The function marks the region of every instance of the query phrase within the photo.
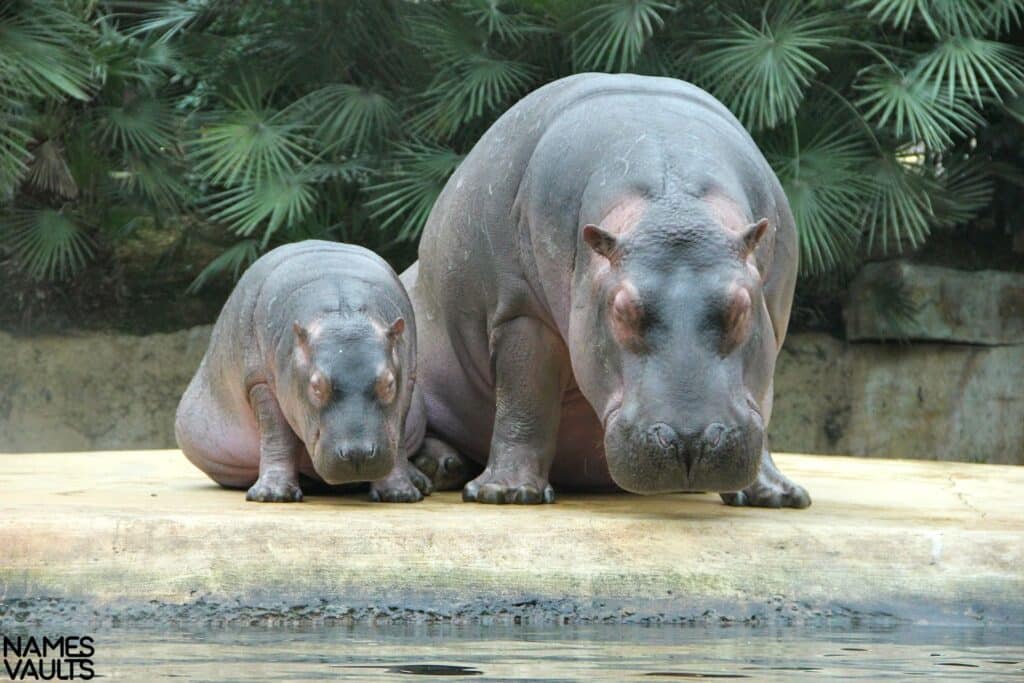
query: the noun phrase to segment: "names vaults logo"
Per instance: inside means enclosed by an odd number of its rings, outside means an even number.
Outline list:
[[[94,639],[90,636],[60,636],[52,638],[45,636],[41,638],[34,636],[6,636],[2,637],[4,672],[11,681],[36,680],[90,680],[95,677],[94,665],[92,658],[95,653]]]

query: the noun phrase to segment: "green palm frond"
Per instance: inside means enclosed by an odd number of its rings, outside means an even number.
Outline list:
[[[25,3],[7,3],[0,11],[0,82],[5,82],[23,95],[38,97],[88,99],[91,67],[87,49],[88,26],[77,17],[54,2],[29,2]]]
[[[1024,21],[1024,0],[993,0],[988,9],[987,20],[997,35],[1021,26]]]
[[[535,70],[529,65],[512,60],[477,54],[442,72],[423,95],[427,107],[411,121],[414,128],[420,132],[451,136],[466,124],[489,112],[496,110],[500,105],[508,103],[528,89],[536,75]]]
[[[117,106],[104,106],[96,108],[96,131],[100,143],[122,151],[143,154],[160,154],[175,145],[178,122],[177,118],[166,102],[146,97],[141,97]]]
[[[143,3],[143,7],[148,10],[141,20],[133,27],[130,35],[150,38],[160,43],[166,43],[177,37],[186,28],[195,21],[205,12],[209,11],[212,4],[211,0],[186,0],[182,2],[169,2]]]
[[[130,156],[125,159],[122,169],[110,172],[111,178],[118,182],[126,199],[140,197],[156,208],[170,210],[180,210],[190,194],[190,189],[181,177],[179,171],[168,163],[156,157],[146,157]]]
[[[887,254],[892,248],[901,252],[905,242],[912,248],[920,246],[929,233],[934,214],[931,198],[938,193],[939,187],[918,161],[905,159],[898,155],[885,155],[875,160],[869,167],[871,183],[869,197],[864,207],[863,220],[868,237],[867,246],[869,250],[878,246]]]
[[[909,140],[923,142],[929,149],[942,150],[950,144],[954,136],[965,136],[983,121],[980,115],[958,96],[951,100],[941,96],[923,79],[913,74],[907,75],[880,66],[869,70],[862,83],[857,86],[864,94],[856,103],[864,110],[864,117],[880,127],[891,126],[897,137],[909,136]]]
[[[29,123],[26,117],[14,108],[0,107],[0,202],[5,202],[14,191],[17,185],[28,170],[28,163],[31,157],[27,147],[32,137],[28,129]]]
[[[946,39],[938,43],[933,50],[922,58],[916,78],[932,81],[936,92],[945,84],[947,102],[961,95],[969,97],[979,104],[983,104],[983,95],[1000,101],[1004,92],[1012,92],[1024,86],[1024,55],[1019,48],[996,41],[963,36]]]
[[[69,216],[55,209],[44,208],[40,209],[13,209],[0,219],[0,233],[22,267],[30,276],[38,280],[56,280],[66,278],[81,269],[92,255],[92,246],[87,236]]]
[[[366,204],[372,211],[372,216],[381,220],[380,227],[385,228],[397,222],[402,226],[398,233],[397,240],[413,239],[418,236],[448,178],[465,157],[449,149],[420,143],[400,146],[394,160],[394,168],[383,181],[369,188],[375,197]]]
[[[287,115],[315,128],[314,136],[324,144],[324,152],[330,152],[338,147],[358,152],[383,140],[397,123],[398,118],[396,106],[386,95],[349,84],[335,84],[318,89],[299,99],[286,110]]]
[[[225,272],[231,272],[233,280],[237,280],[240,274],[260,256],[260,244],[258,240],[249,238],[241,241],[227,248],[207,265],[196,277],[188,287],[186,291],[193,294],[201,290],[209,281]]]
[[[863,204],[870,195],[870,182],[863,170],[869,159],[863,140],[836,121],[835,117],[826,116],[817,121],[805,121],[805,125],[775,139],[766,146],[766,155],[782,183],[797,225],[800,247],[800,268],[802,274],[814,276],[836,270],[851,262],[860,238],[860,216]],[[804,127],[812,128],[806,140],[794,139]]]
[[[655,31],[664,25],[663,13],[674,11],[673,5],[659,0],[606,0],[592,5],[580,15],[581,24],[571,35],[573,64],[577,70],[593,70],[611,72],[623,72],[631,69]]]
[[[316,194],[302,176],[286,176],[282,178],[272,178],[234,187],[212,195],[206,208],[212,220],[229,224],[236,234],[248,237],[262,227],[263,232],[261,244],[265,246],[278,229],[301,221],[313,207]]]
[[[78,187],[71,173],[59,141],[48,140],[34,148],[33,157],[24,180],[35,188],[52,194],[65,199],[74,199],[78,194]]]
[[[842,40],[842,33],[829,14],[806,16],[795,11],[796,4],[789,4],[772,17],[765,16],[758,28],[737,15],[730,15],[731,27],[721,36],[701,41],[707,49],[699,59],[698,67],[703,83],[725,102],[743,123],[751,129],[771,128],[793,117],[813,76],[827,67],[815,53],[835,48]]]
[[[855,0],[852,6],[858,8],[870,7],[868,16],[880,22],[889,23],[905,31],[914,17],[919,17],[936,37],[952,34],[976,34],[984,32],[988,28],[987,4],[981,0]]]
[[[494,36],[514,44],[519,44],[529,36],[546,30],[535,22],[533,17],[509,0],[460,0],[458,8],[477,25],[485,30],[489,36]]]
[[[249,184],[286,177],[296,172],[310,156],[308,150],[309,142],[301,132],[302,125],[289,120],[283,113],[252,107],[250,103],[239,101],[233,109],[214,112],[209,115],[210,123],[202,127],[198,138],[192,142],[190,156],[194,163],[193,170],[209,183],[221,185]]]
[[[992,175],[989,166],[973,158],[955,160],[941,171],[937,179],[943,189],[932,197],[932,203],[935,216],[934,224],[949,227],[966,224],[991,203],[994,190]]]

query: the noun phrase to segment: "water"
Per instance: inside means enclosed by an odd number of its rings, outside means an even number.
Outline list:
[[[88,634],[95,638],[94,669],[105,679],[136,680],[253,681],[275,680],[290,681],[348,680],[355,681],[552,681],[819,680],[826,677],[848,680],[954,679],[995,681],[1024,679],[1024,633],[1023,629],[910,627],[863,630],[804,629],[800,628],[596,626],[592,627],[456,626],[451,624],[333,627],[306,630],[262,628],[169,631],[165,630],[111,629]]]

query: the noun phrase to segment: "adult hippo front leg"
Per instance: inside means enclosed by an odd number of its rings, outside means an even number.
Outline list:
[[[724,492],[719,495],[725,503],[732,506],[747,506],[777,508],[788,507],[802,509],[810,506],[811,500],[806,490],[781,473],[774,463],[766,443],[762,452],[759,472],[754,482],[743,490],[735,492]]]
[[[548,482],[548,475],[554,458],[561,412],[561,403],[569,366],[568,353],[560,337],[538,320],[530,317],[519,317],[497,326],[492,336],[492,365],[495,375],[496,414],[487,466],[481,474],[465,486],[462,497],[466,501],[497,504],[507,503],[533,504],[554,502],[554,491]]]

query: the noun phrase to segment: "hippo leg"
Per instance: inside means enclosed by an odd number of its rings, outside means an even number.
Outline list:
[[[429,478],[435,490],[441,491],[448,490],[457,490],[463,487],[475,474],[479,474],[480,468],[477,464],[465,457],[454,448],[445,442],[433,436],[427,436],[412,461],[416,468]]]
[[[803,487],[793,482],[779,471],[772,458],[767,447],[762,450],[760,469],[754,483],[740,491],[719,494],[723,501],[730,506],[778,507],[807,508],[811,503],[810,496]]]
[[[492,364],[495,374],[496,411],[488,462],[483,472],[463,488],[463,500],[496,504],[504,503],[531,504],[554,502],[554,492],[547,479],[555,454],[566,373],[569,363],[567,351],[561,339],[537,319],[526,317],[518,317],[495,328],[492,338]]]
[[[259,479],[248,489],[246,500],[260,502],[301,502],[303,498],[298,479],[298,462],[303,446],[288,424],[273,393],[268,385],[260,383],[250,389],[250,402],[256,415],[260,434],[260,452]]]
[[[396,464],[390,473],[382,479],[372,482],[369,495],[372,502],[415,502],[422,501],[423,497],[433,492],[433,487],[429,478],[410,463],[405,455],[405,451],[400,451]]]

